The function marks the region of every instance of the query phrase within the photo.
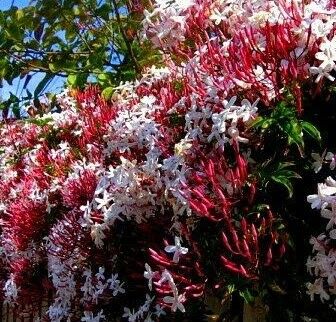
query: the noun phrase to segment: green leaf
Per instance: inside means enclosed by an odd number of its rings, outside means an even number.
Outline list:
[[[300,125],[297,121],[298,120],[290,120],[290,121],[284,124],[283,125],[282,127],[285,132],[288,136],[288,143],[291,144],[295,143],[298,147],[303,148],[304,144],[303,138],[302,129]]]
[[[79,88],[83,87],[87,79],[87,74],[83,74],[83,73],[81,74],[70,74],[67,78],[67,82],[69,86],[75,88]]]
[[[255,128],[257,129],[261,127],[262,127],[266,120],[264,117],[259,116],[257,117],[250,123],[249,122],[249,127],[251,128]]]
[[[10,97],[8,101],[13,104],[18,103],[19,103],[19,98],[17,96],[10,92]]]
[[[231,294],[235,291],[236,287],[235,288],[235,284],[228,284],[227,287],[228,293]]]
[[[75,16],[79,16],[80,15],[82,11],[80,9],[78,5],[77,5],[73,7],[73,13]]]
[[[114,91],[113,87],[109,87],[105,88],[102,92],[102,95],[105,100],[110,100],[112,96]]]
[[[320,132],[314,125],[310,123],[305,121],[301,121],[301,125],[304,132],[305,132],[310,136],[317,141],[321,142],[321,136]]]
[[[242,291],[239,291],[240,296],[244,298],[245,302],[249,303],[253,303],[255,299],[255,297],[254,297],[249,289],[246,289]]]
[[[111,85],[111,79],[113,78],[112,73],[111,73],[105,72],[107,73],[99,73],[97,77],[98,83],[103,87],[107,87],[105,86]]]
[[[55,62],[51,63],[49,63],[48,66],[51,72],[55,73],[59,71],[60,69],[60,67],[59,63]]]
[[[22,9],[18,9],[16,12],[16,18],[19,22],[24,16],[24,11]]]
[[[287,169],[295,164],[288,162],[284,162],[282,163],[272,164],[266,163],[260,170],[260,178],[263,185],[266,186],[271,180],[285,187],[289,193],[289,197],[292,197],[293,191],[293,187],[290,179],[299,179],[302,177],[293,170]]]
[[[97,8],[96,14],[97,14],[103,18],[104,20],[108,20],[109,19],[109,15],[111,12],[111,8],[109,4],[106,3],[104,4],[98,9]]]
[[[280,170],[276,172],[276,175],[279,176],[283,176],[291,179],[293,178],[300,179],[302,178],[299,174],[294,171],[290,170]]]
[[[285,176],[278,175],[274,176],[271,176],[271,179],[276,182],[280,184],[286,188],[289,194],[290,199],[291,198],[293,194],[293,187],[291,183],[287,177]]]
[[[18,102],[16,102],[12,105],[12,109],[14,116],[15,114],[15,117],[19,119],[20,117],[20,112],[21,110]]]
[[[30,118],[26,120],[27,123],[31,123],[42,127],[46,125],[54,119],[51,118]]]
[[[78,77],[78,75],[76,74],[72,74],[67,77],[67,82],[71,87],[75,87],[77,83]]]
[[[7,30],[6,28],[6,32],[8,36],[8,37],[20,43],[22,43],[21,34],[20,30],[15,22],[9,26]]]

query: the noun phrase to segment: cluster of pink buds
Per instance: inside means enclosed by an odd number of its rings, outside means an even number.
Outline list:
[[[249,221],[244,218],[240,220],[239,227],[235,227],[232,222],[227,222],[222,233],[222,241],[226,251],[221,257],[222,263],[226,269],[243,277],[250,279],[258,279],[260,269],[268,266],[276,268],[279,261],[286,251],[285,242],[274,228],[274,219],[270,210],[265,217]]]
[[[186,183],[182,182],[182,189],[181,193],[185,197],[189,204],[191,209],[200,217],[204,217],[212,221],[221,221],[230,216],[230,212],[237,201],[242,198],[242,188],[247,184],[248,172],[248,164],[243,156],[236,151],[234,152],[235,156],[235,165],[231,166],[228,163],[228,159],[224,156],[204,156],[200,150],[198,157],[200,157],[199,168],[189,173],[187,179]]]

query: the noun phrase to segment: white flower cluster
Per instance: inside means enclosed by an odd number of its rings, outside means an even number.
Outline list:
[[[85,224],[91,227],[91,235],[98,247],[102,247],[104,243],[103,240],[105,237],[104,231],[107,231],[113,225],[116,220],[134,220],[138,223],[145,221],[154,214],[160,202],[160,192],[162,185],[158,171],[159,166],[156,155],[147,154],[147,162],[138,165],[136,161],[131,162],[124,158],[121,159],[122,164],[114,168],[110,167],[109,171],[105,172],[97,186],[94,199],[81,207],[81,209],[84,213]],[[92,211],[98,211],[102,213],[103,223],[96,223],[91,218]],[[143,184],[145,179],[152,183],[150,186]]]
[[[47,312],[51,321],[56,322],[61,322],[65,318],[69,316],[71,311],[71,303],[72,299],[76,296],[76,286],[75,277],[73,271],[68,267],[72,267],[76,266],[72,258],[70,258],[66,261],[62,261],[56,256],[49,255],[49,274],[52,278],[52,282],[56,290],[56,296],[53,304],[49,308]]]
[[[147,293],[146,295],[146,299],[144,304],[139,307],[136,311],[134,309],[132,310],[127,307],[124,307],[124,312],[123,317],[127,319],[130,322],[143,321],[150,322],[154,321],[151,318],[152,314],[153,314],[150,310],[151,305],[155,298],[156,297],[150,297]]]
[[[154,276],[162,276],[155,284],[160,285],[167,282],[174,296],[166,296],[163,298],[163,302],[168,305],[170,305],[171,311],[176,312],[178,308],[181,312],[185,312],[185,309],[183,303],[185,300],[185,294],[179,294],[176,284],[174,281],[173,277],[170,272],[166,268],[161,274],[157,271],[152,271],[151,267],[146,263],[145,266],[144,276],[148,281],[148,286],[151,291],[152,289],[152,285]],[[174,261],[177,262],[179,256],[188,252],[188,248],[181,247],[180,240],[177,236],[175,239],[175,246],[166,246],[165,251],[169,253],[174,251]],[[164,314],[163,310],[161,314]]]
[[[178,308],[181,312],[185,313],[185,308],[183,304],[185,300],[185,294],[178,294],[178,290],[175,282],[172,276],[169,271],[165,269],[162,274],[161,278],[158,282],[159,285],[163,283],[168,282],[172,292],[173,292],[173,296],[166,296],[163,298],[163,302],[171,306],[171,310],[172,312],[176,312]]]
[[[252,119],[256,115],[258,99],[252,105],[247,99],[243,99],[240,106],[234,105],[236,98],[235,96],[228,101],[225,100],[223,104],[225,109],[219,113],[213,113],[211,117],[213,123],[212,130],[210,134],[207,139],[210,143],[215,136],[219,145],[223,145],[227,142],[232,142],[233,139],[237,142],[247,143],[248,139],[241,137],[237,127],[239,119],[240,120],[245,123]],[[226,137],[227,134],[230,138]]]
[[[330,177],[325,180],[325,183],[318,183],[318,193],[307,197],[307,201],[311,204],[311,208],[320,210],[322,217],[328,219],[328,222],[326,226],[326,233],[320,234],[317,238],[312,236],[310,242],[313,246],[313,256],[308,258],[306,265],[310,274],[315,277],[315,281],[307,285],[308,290],[307,292],[313,301],[315,295],[320,296],[321,302],[330,300],[331,296],[336,294],[336,250],[329,244],[336,239],[336,180]],[[336,298],[331,306],[336,306]]]
[[[108,133],[104,136],[107,142],[106,155],[109,155],[113,152],[118,151],[122,153],[136,147],[140,149],[146,147],[152,147],[154,144],[154,140],[158,133],[157,126],[151,116],[155,108],[154,103],[156,98],[152,96],[142,98],[140,103],[132,106],[131,110],[118,111],[117,117],[112,123]]]
[[[324,76],[331,81],[335,81],[335,77],[331,76],[330,73],[334,70],[336,70],[336,36],[335,36],[329,41],[326,37],[320,45],[320,52],[316,53],[315,58],[321,62],[318,67],[310,67],[310,72],[315,75],[317,75],[315,82],[319,82]]]
[[[93,313],[94,312],[89,311],[85,311],[84,313],[84,317],[81,318],[81,321],[86,322],[97,322],[104,321],[106,318],[104,314],[102,309],[95,317]]]
[[[5,294],[5,299],[4,303],[15,303],[18,296],[19,289],[16,284],[14,280],[13,276],[12,274],[5,284],[4,288],[2,289],[5,291],[4,296]]]
[[[108,289],[112,292],[113,296],[117,296],[120,292],[121,294],[125,293],[125,289],[122,287],[123,285],[118,278],[118,274],[112,274],[111,278],[107,279],[104,275],[105,269],[104,267],[100,267],[98,273],[93,277],[91,269],[87,269],[83,271],[83,276],[86,280],[80,290],[84,293],[83,294],[81,301],[90,303],[93,302],[98,303],[98,298],[102,295],[104,291]]]
[[[86,279],[80,290],[83,292],[83,296],[81,299],[82,302],[92,303],[93,302],[98,303],[98,300],[105,290],[110,289],[108,290],[112,291],[113,296],[116,296],[120,293],[125,293],[125,289],[122,287],[123,285],[118,278],[118,274],[112,274],[111,278],[107,279],[104,275],[105,269],[104,267],[100,267],[98,272],[93,277],[91,269],[88,269],[83,272],[83,277]],[[96,316],[90,311],[85,311],[81,321],[90,322],[99,322],[105,320],[105,316],[102,309]]]
[[[184,35],[186,30],[186,20],[188,19],[189,15],[188,9],[196,4],[193,0],[159,0],[155,2],[155,7],[152,12],[144,11],[145,18],[143,22],[144,29],[146,30],[146,35],[156,47],[168,49],[173,47],[185,39]]]
[[[311,155],[313,159],[312,168],[314,169],[315,173],[317,173],[322,169],[323,165],[325,162],[329,163],[330,170],[334,170],[336,166],[336,156],[334,153],[330,152],[326,152],[326,149],[321,155],[317,153],[312,153]]]
[[[70,92],[71,90],[68,88],[66,88],[60,93],[56,95],[56,99],[57,103],[61,108],[62,109],[69,109],[69,106],[71,110],[75,110],[77,106],[76,100],[73,98]]]

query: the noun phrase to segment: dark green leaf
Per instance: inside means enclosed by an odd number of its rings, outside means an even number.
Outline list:
[[[293,187],[291,183],[287,177],[285,176],[278,175],[274,176],[271,176],[271,179],[276,182],[284,186],[287,190],[289,194],[289,197],[292,197],[293,193]]]
[[[255,299],[255,297],[254,297],[249,289],[246,289],[242,291],[239,291],[240,296],[243,297],[244,300],[248,303],[253,303]]]
[[[310,123],[305,121],[301,121],[301,125],[304,132],[305,132],[310,136],[317,141],[321,141],[321,135],[319,131],[314,125]]]

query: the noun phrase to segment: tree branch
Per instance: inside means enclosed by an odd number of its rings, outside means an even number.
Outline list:
[[[111,0],[115,13],[119,28],[121,34],[125,42],[127,49],[135,68],[136,72],[140,73],[140,68],[134,54],[133,50],[129,41],[122,26],[120,15],[118,9],[118,7],[115,0]]]

